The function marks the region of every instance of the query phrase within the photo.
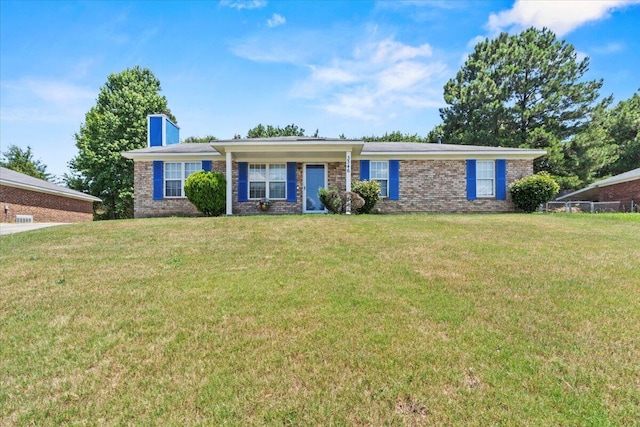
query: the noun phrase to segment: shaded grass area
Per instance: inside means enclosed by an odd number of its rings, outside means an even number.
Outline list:
[[[303,216],[129,220],[65,226],[0,237],[0,425],[117,424],[286,425],[634,425],[640,415],[640,217],[629,215],[514,215]]]

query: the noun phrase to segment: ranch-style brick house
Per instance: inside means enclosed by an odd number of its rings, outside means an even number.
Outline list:
[[[291,137],[223,140],[206,143],[179,143],[179,128],[164,115],[149,115],[148,120],[148,147],[123,153],[123,157],[134,160],[134,214],[137,218],[163,216],[194,216],[199,214],[195,207],[186,199],[183,186],[186,179],[191,173],[201,170],[222,172],[226,178],[226,215],[248,215],[262,213],[258,202],[266,197],[270,202],[269,214],[306,214],[327,212],[318,199],[318,188],[334,187],[349,191],[353,180],[377,180],[381,187],[381,199],[376,206],[383,213],[511,212],[515,209],[507,189],[509,184],[533,173],[533,160],[547,153],[543,150],[423,143],[371,143],[355,140],[309,137]]]
[[[55,222],[68,223],[93,221],[93,204],[103,202],[99,198],[15,171],[0,166],[0,223],[29,222]]]

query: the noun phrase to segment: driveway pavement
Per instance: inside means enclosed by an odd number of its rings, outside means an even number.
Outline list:
[[[26,224],[4,223],[0,223],[0,235],[4,235],[33,230],[37,229],[66,224],[64,223],[30,223]]]

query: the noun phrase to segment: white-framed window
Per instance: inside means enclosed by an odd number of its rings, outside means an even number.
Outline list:
[[[495,197],[495,161],[476,161],[476,197]]]
[[[286,199],[286,177],[287,175],[286,164],[249,164],[248,182],[249,186],[249,199],[259,199],[263,198],[274,199]]]
[[[378,182],[380,186],[380,197],[384,198],[388,197],[389,170],[389,161],[370,161],[370,180]]]
[[[178,198],[185,197],[184,190],[184,184],[188,176],[195,172],[202,170],[202,162],[173,163],[165,162],[164,167],[164,196],[167,198]]]

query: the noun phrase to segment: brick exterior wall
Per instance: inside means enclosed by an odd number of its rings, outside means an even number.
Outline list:
[[[438,213],[461,212],[514,212],[514,206],[507,191],[507,200],[500,200],[481,198],[471,201],[466,199],[466,160],[401,160],[400,165],[400,200],[394,201],[385,199],[378,202],[377,207],[382,213],[410,213],[419,212]],[[169,199],[158,201],[153,200],[153,179],[152,162],[135,162],[135,192],[134,211],[136,217],[167,216],[194,216],[199,214],[193,205],[186,199]],[[259,209],[257,201],[237,202],[237,163],[233,161],[232,174],[233,204],[232,211],[234,215],[279,214],[301,214],[303,210],[302,201],[304,163],[297,163],[297,198],[295,203],[291,202],[272,200],[268,212],[263,212]],[[533,173],[533,162],[529,160],[507,160],[507,185]],[[327,185],[345,189],[345,168],[343,162],[329,162],[327,166]],[[355,159],[352,163],[352,181],[358,180],[360,175],[359,161]],[[225,173],[225,161],[213,161],[213,170]]]
[[[158,200],[153,200],[153,162],[134,162],[134,218],[177,216],[201,216],[201,214],[187,198],[173,198]]]
[[[60,222],[67,223],[93,221],[93,202],[80,200],[67,197],[0,185],[0,222],[11,223],[15,222],[16,215],[33,215],[33,222]],[[8,206],[8,212],[5,214],[4,206]]]
[[[425,212],[433,213],[494,212],[511,212],[516,210],[507,191],[507,200],[497,200],[493,198],[478,198],[474,200],[467,200],[466,193],[466,160],[413,160],[400,162],[400,199],[396,201],[385,199],[379,201],[376,206],[383,213],[400,212],[404,213]],[[507,186],[518,179],[533,174],[533,162],[525,160],[508,160],[507,165]]]
[[[297,193],[296,202],[287,202],[284,200],[271,200],[269,209],[265,212],[261,211],[256,200],[250,200],[246,202],[237,202],[238,182],[238,171],[237,162],[233,162],[232,170],[233,180],[232,186],[234,195],[233,200],[233,215],[240,215],[273,214],[301,214],[303,210],[302,204],[303,180],[303,163],[297,163],[297,171],[296,175],[297,189]],[[220,162],[224,171],[225,168],[225,162]]]
[[[599,202],[621,201],[621,210],[627,211],[631,211],[631,203],[633,199],[634,207],[640,204],[640,179],[607,186],[599,188]]]

